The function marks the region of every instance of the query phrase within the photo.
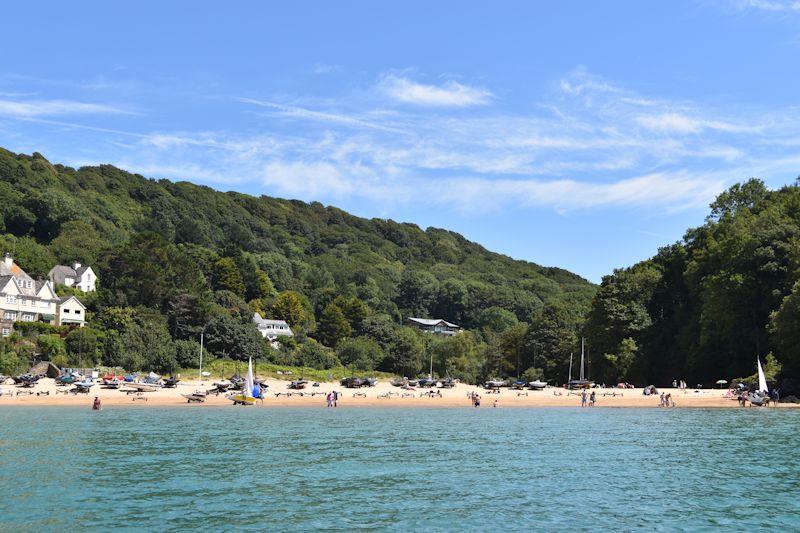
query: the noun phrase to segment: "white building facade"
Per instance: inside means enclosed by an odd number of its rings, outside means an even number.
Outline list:
[[[270,341],[275,341],[280,336],[286,336],[293,337],[293,333],[287,322],[280,320],[265,319],[261,317],[259,313],[254,313],[253,320],[262,336]]]
[[[50,281],[57,285],[64,285],[70,287],[75,287],[84,292],[91,292],[96,290],[97,277],[91,266],[83,266],[80,262],[75,262],[70,266],[62,265],[58,265],[51,269],[48,275]]]
[[[63,323],[59,317],[62,304],[61,299],[57,296],[53,283],[48,280],[34,280],[17,265],[9,254],[5,254],[0,265],[0,334],[7,337],[13,330],[13,323],[18,322],[43,322],[55,325],[72,324],[82,327],[85,323],[85,308],[76,297],[64,304],[70,309],[70,319]],[[73,312],[78,309],[78,313]]]

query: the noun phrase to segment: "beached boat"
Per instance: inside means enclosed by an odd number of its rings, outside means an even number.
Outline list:
[[[296,390],[300,390],[305,388],[308,384],[308,380],[301,378],[300,380],[296,380],[291,382],[290,383],[287,387],[289,389]]]
[[[126,392],[153,392],[157,390],[160,386],[156,384],[146,383],[125,383],[123,391]]]
[[[543,389],[547,386],[547,382],[546,382],[539,380],[533,380],[535,381],[528,382],[528,387],[533,390],[539,390]]]
[[[178,382],[181,380],[173,376],[164,380],[162,386],[165,388],[173,388],[177,387]]]
[[[224,393],[228,391],[228,390],[231,386],[232,385],[230,381],[226,380],[222,380],[222,381],[212,383],[212,384],[216,389],[216,391],[220,393]]]
[[[594,382],[584,377],[584,364],[585,360],[584,339],[581,337],[581,350],[580,377],[577,379],[571,379],[572,355],[570,357],[570,378],[566,386],[570,389],[587,389],[594,386]],[[588,363],[587,366],[587,375],[588,373]]]
[[[187,403],[197,402],[200,403],[204,402],[207,396],[207,392],[199,390],[197,390],[190,394],[183,393],[180,395],[187,399]]]
[[[425,378],[420,378],[418,381],[418,386],[421,387],[427,387],[431,388],[436,386],[437,384],[437,380],[433,378],[429,377],[423,377]]]
[[[494,379],[496,380],[487,380],[484,384],[484,388],[489,389],[498,389],[502,387],[506,386],[506,382],[504,380],[500,380]]]
[[[104,379],[102,383],[104,388],[111,389],[118,389],[125,383],[124,380],[120,380],[116,378],[110,379]]]
[[[752,392],[748,395],[748,399],[752,404],[760,406],[763,405],[769,401],[769,391],[765,375],[759,358],[757,358],[758,386],[758,390]]]
[[[83,380],[85,381],[81,381],[73,383],[74,388],[69,391],[76,394],[80,393],[84,394],[88,394],[90,390],[96,383],[92,381]]]
[[[252,358],[250,358],[248,364],[248,370],[246,378],[245,378],[241,393],[229,395],[228,398],[233,401],[234,405],[254,405],[256,400],[254,393],[255,382],[253,374],[252,362]]]

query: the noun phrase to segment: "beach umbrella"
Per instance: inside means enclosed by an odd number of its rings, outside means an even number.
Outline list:
[[[716,384],[722,386],[722,385],[726,385],[728,382],[725,380],[721,379],[716,381]]]

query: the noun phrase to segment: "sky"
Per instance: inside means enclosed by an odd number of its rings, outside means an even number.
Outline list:
[[[0,51],[0,146],[16,152],[39,152],[52,161],[75,167],[107,162],[148,177],[192,181],[218,189],[322,202],[368,218],[376,217],[450,229],[497,252],[545,265],[566,268],[592,281],[655,254],[658,248],[679,241],[687,228],[702,224],[715,195],[737,182],[757,176],[773,188],[793,182],[800,173],[800,0],[554,1],[458,1],[126,2],[42,2],[13,0],[4,4]]]

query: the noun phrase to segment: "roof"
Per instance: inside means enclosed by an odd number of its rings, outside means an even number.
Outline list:
[[[68,301],[74,299],[80,306],[85,308],[85,307],[79,299],[73,295],[69,295],[67,296],[61,297],[58,299],[59,305],[62,305]]]
[[[461,328],[457,324],[451,323],[446,321],[442,319],[427,319],[423,318],[409,317],[408,320],[416,323],[421,325],[430,326],[443,325],[454,328]]]
[[[0,260],[0,276],[12,276],[17,278],[32,279],[29,275],[14,262],[12,261],[10,268],[5,263],[5,261]]]
[[[253,316],[253,321],[259,326],[269,327],[280,326],[288,326],[287,322],[283,320],[272,319],[268,319],[262,318],[260,314],[256,312]]]
[[[55,283],[61,285],[65,285],[65,277],[70,277],[74,279],[78,277],[77,273],[72,267],[64,265],[57,265],[52,268],[48,274],[48,277]]]
[[[262,319],[259,324],[261,325],[270,326],[287,326],[288,328],[288,324],[286,321],[282,320],[266,319]]]

